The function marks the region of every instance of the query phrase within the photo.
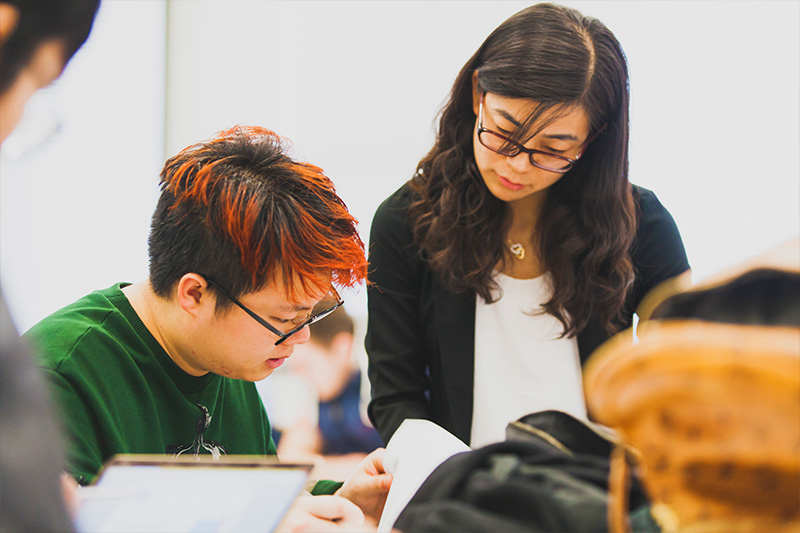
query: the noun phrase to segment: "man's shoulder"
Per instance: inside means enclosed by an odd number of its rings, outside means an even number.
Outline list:
[[[117,334],[113,331],[125,320],[118,306],[119,298],[126,298],[122,293],[120,284],[116,284],[111,287],[93,292],[62,308],[43,319],[26,332],[23,336],[31,345],[42,363],[46,366],[54,366],[75,353],[79,345],[91,345],[103,337],[112,338]]]

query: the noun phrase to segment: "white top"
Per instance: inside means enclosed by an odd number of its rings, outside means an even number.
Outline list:
[[[536,313],[551,295],[550,277],[545,275],[532,279],[516,279],[497,272],[495,278],[502,291],[502,298],[489,305],[478,297],[476,304],[474,375],[474,403],[470,446],[474,448],[505,439],[505,429],[508,423],[532,412],[550,409],[563,411],[581,419],[587,419],[583,388],[580,360],[576,338],[558,338],[563,330],[561,323],[552,315]]]

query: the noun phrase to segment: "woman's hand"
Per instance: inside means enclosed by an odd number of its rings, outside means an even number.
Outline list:
[[[280,533],[297,532],[353,532],[374,531],[374,528],[368,528],[365,524],[365,517],[361,510],[351,502],[342,497],[325,495],[317,496],[308,495],[299,497],[278,529]]]
[[[392,476],[385,472],[383,465],[384,448],[378,448],[362,460],[341,488],[335,494],[346,498],[359,506],[366,516],[376,521],[380,519],[392,481]]]

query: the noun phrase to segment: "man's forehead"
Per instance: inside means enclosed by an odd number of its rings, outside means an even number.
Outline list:
[[[313,279],[302,280],[298,275],[293,276],[292,283],[288,284],[284,283],[283,276],[279,275],[275,276],[272,285],[281,295],[279,306],[281,311],[292,312],[296,312],[309,311],[320,301],[326,298],[331,292],[331,285],[332,277],[330,273],[321,273]]]

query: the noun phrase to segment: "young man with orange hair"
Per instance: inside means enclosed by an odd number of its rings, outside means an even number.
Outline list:
[[[223,132],[210,141],[191,146],[167,161],[161,174],[161,195],[153,217],[149,239],[150,279],[136,284],[120,283],[92,293],[39,322],[26,335],[38,349],[45,372],[50,379],[72,444],[68,454],[71,473],[81,484],[90,482],[107,459],[118,453],[274,455],[269,420],[253,383],[270,375],[292,354],[294,345],[308,341],[310,324],[342,304],[334,286],[353,286],[366,278],[366,257],[355,223],[330,181],[316,166],[295,161],[286,154],[287,143],[268,129],[239,127]],[[378,516],[392,478],[383,472],[381,450],[367,458],[343,486],[318,484],[315,493],[336,493],[358,504],[367,515]],[[343,519],[344,514],[321,517]]]

